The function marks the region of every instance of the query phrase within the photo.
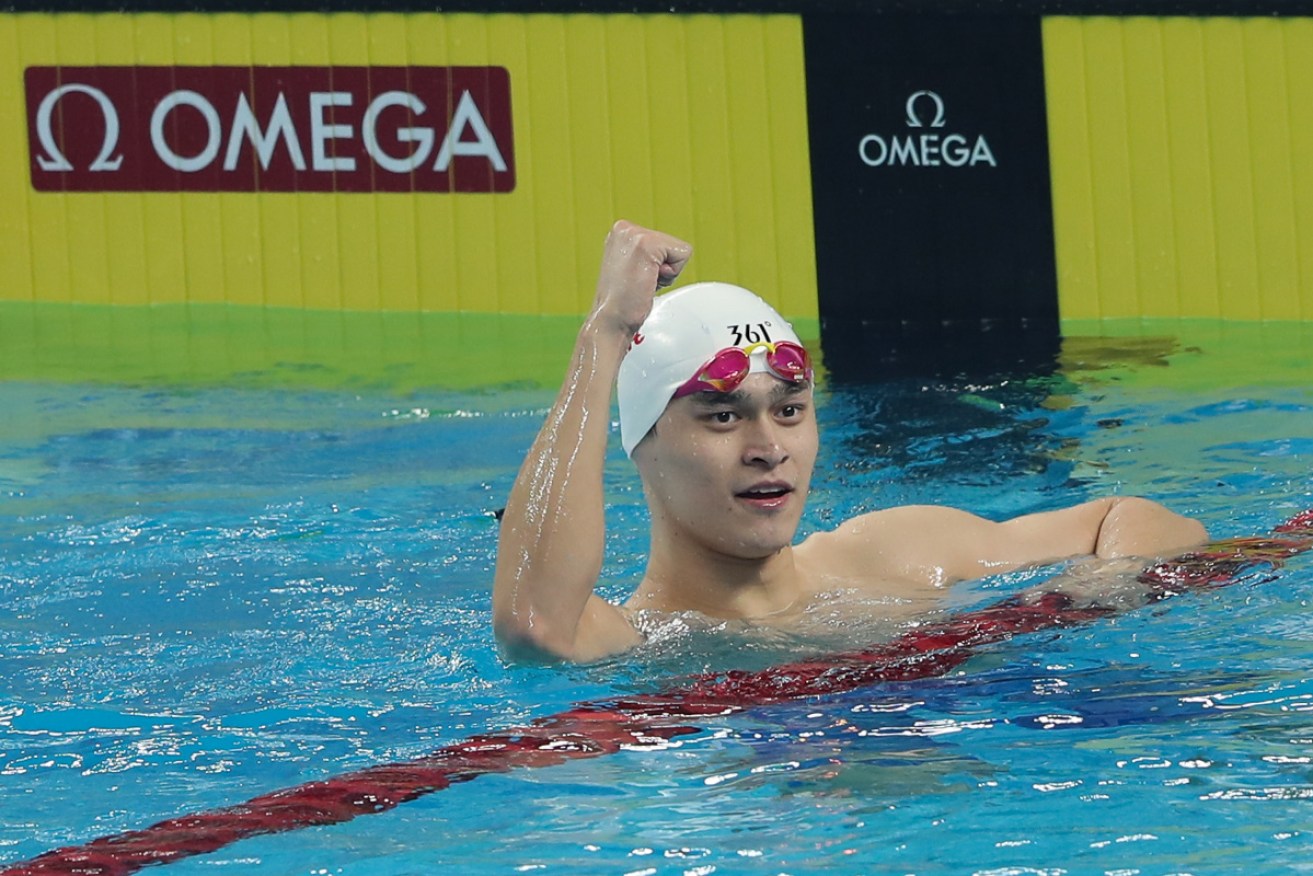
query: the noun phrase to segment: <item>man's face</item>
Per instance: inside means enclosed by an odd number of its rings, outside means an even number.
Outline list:
[[[671,401],[653,431],[635,449],[633,457],[641,473],[659,537],[689,541],[715,552],[748,559],[768,557],[791,543],[801,517],[818,448],[818,437],[810,384],[790,384],[765,373],[752,374],[731,393],[699,392]]]

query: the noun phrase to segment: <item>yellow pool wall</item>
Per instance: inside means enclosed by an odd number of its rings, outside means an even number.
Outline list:
[[[11,122],[0,130],[0,300],[134,305],[219,303],[324,309],[541,314],[583,314],[592,300],[602,239],[616,218],[623,216],[697,242],[689,279],[731,277],[768,295],[788,315],[814,318],[816,298],[800,19],[789,15],[471,14],[271,14],[0,14],[0,108]],[[22,70],[39,65],[497,65],[510,71],[517,178],[515,191],[503,194],[35,192],[29,180]]]
[[[802,16],[790,14],[418,14],[270,13],[0,13],[0,255],[0,301],[102,305],[226,304],[319,310],[576,315],[586,312],[592,297],[601,240],[615,217],[626,217],[693,240],[697,252],[686,279],[732,279],[764,293],[790,318],[818,319]],[[1059,312],[1064,321],[1169,318],[1280,321],[1313,319],[1313,82],[1313,18],[1049,16],[1041,19]],[[515,191],[499,194],[36,192],[29,178],[22,72],[31,65],[498,65],[510,72],[517,176]]]
[[[1313,18],[1045,18],[1043,29],[1060,312],[1065,319],[1182,317],[1245,320],[1313,320],[1313,102]]]

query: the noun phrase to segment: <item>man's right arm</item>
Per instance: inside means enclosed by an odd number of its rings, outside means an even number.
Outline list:
[[[515,481],[502,519],[493,593],[493,618],[495,633],[513,651],[576,661],[597,659],[635,647],[642,639],[620,610],[593,593],[604,558],[603,470],[610,425],[611,389],[630,341],[650,311],[656,288],[672,283],[692,253],[689,245],[670,236],[619,221],[607,237],[594,307],[579,333],[567,377]]]

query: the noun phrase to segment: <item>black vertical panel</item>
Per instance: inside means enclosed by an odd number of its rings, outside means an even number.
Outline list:
[[[868,363],[873,335],[881,336],[887,360],[909,355],[978,358],[1007,343],[1017,352],[1033,341],[1045,349],[1056,346],[1057,302],[1040,19],[1036,16],[807,14],[803,17],[820,310],[826,359],[832,371]]]

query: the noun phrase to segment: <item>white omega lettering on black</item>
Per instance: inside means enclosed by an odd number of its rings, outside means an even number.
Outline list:
[[[112,102],[103,90],[80,83],[68,83],[46,94],[38,108],[36,120],[38,138],[46,155],[37,155],[37,162],[43,171],[54,172],[67,172],[75,169],[55,143],[51,122],[51,117],[55,106],[64,95],[71,93],[81,93],[92,97],[100,107],[105,123],[105,134],[101,149],[87,169],[94,172],[117,171],[122,164],[123,156],[111,157],[116,148],[120,130],[119,116]]]
[[[857,152],[860,159],[867,167],[972,168],[980,166],[997,167],[998,163],[983,133],[966,135],[956,132],[924,131],[926,128],[941,129],[946,126],[945,101],[936,91],[921,89],[909,95],[905,103],[906,127],[923,131],[901,135],[870,133],[860,139]]]
[[[936,92],[928,90],[919,90],[908,97],[906,104],[907,127],[921,127],[925,126],[916,110],[918,100],[923,97],[927,98],[933,103],[934,113],[930,126],[934,128],[944,127],[946,123],[944,102]]]
[[[884,164],[888,154],[888,148],[884,139],[878,135],[870,134],[863,137],[859,144],[859,154],[863,162],[869,166],[875,167]]]

